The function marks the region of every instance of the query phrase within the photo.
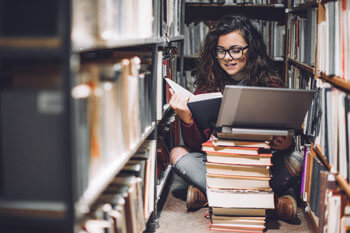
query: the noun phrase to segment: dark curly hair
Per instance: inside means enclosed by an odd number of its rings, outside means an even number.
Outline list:
[[[206,37],[201,49],[196,74],[197,78],[194,84],[200,90],[207,92],[223,91],[226,84],[229,84],[230,80],[230,76],[221,68],[214,54],[218,41],[219,36],[227,34],[234,31],[240,31],[242,36],[249,45],[247,62],[245,68],[247,71],[247,85],[253,86],[274,87],[282,87],[283,83],[278,74],[273,68],[272,61],[266,52],[266,46],[261,35],[251,23],[248,19],[243,16],[235,15],[230,15],[224,17],[213,25]]]

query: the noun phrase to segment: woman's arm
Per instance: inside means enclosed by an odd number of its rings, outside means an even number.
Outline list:
[[[184,141],[185,145],[194,151],[201,151],[201,144],[206,141],[207,141],[210,135],[208,135],[210,130],[208,129],[201,132],[192,117],[192,114],[190,110],[187,105],[189,98],[175,93],[170,89],[171,98],[169,104],[174,110],[179,117],[181,122],[181,129],[182,137]],[[196,90],[195,94],[198,94]]]

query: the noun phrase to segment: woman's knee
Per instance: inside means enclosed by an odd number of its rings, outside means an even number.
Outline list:
[[[169,155],[170,159],[170,163],[173,165],[181,158],[189,152],[189,150],[185,147],[183,147],[179,146],[181,147],[176,147],[171,150]]]

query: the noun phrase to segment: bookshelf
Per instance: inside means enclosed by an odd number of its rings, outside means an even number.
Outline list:
[[[163,92],[163,76],[161,64],[166,57],[161,57],[160,52],[167,56],[174,56],[178,61],[172,68],[172,73],[179,83],[183,83],[183,56],[184,38],[182,30],[184,1],[180,0],[165,1],[151,0],[139,1],[140,6],[130,0],[114,1],[105,0],[89,1],[56,0],[50,3],[40,0],[33,2],[18,0],[11,2],[0,0],[0,76],[7,77],[0,91],[1,104],[0,127],[1,149],[0,228],[9,232],[73,232],[82,231],[87,221],[98,219],[95,206],[109,189],[115,178],[136,155],[143,152],[148,141],[157,142],[160,121],[168,116],[170,109],[162,95],[158,98],[157,92]],[[159,186],[156,175],[157,171],[156,146],[153,142],[154,149],[147,152],[154,155],[154,160],[149,160],[153,165],[148,172],[148,176],[153,177],[150,182],[154,190],[149,192],[151,203],[145,213],[145,226],[141,227],[148,232],[154,232],[158,224],[157,204],[159,196],[172,171],[169,165],[164,172]],[[132,17],[134,25],[125,26],[130,20],[112,17],[118,7],[103,8],[109,4],[122,4],[129,9],[124,11],[124,17]],[[122,124],[131,127],[112,132],[118,124],[114,114],[127,121]],[[115,135],[120,141],[118,145],[108,144]],[[128,64],[139,74],[127,73]],[[136,88],[132,83],[131,76],[138,77]],[[134,88],[131,95],[126,94],[125,88]],[[10,14],[26,10],[26,15]],[[162,115],[157,118],[158,104]],[[142,106],[142,98],[148,106]],[[139,30],[130,33],[130,28]],[[112,96],[118,96],[118,103]],[[19,126],[11,129],[13,123]],[[20,170],[20,174],[13,173]],[[133,17],[138,12],[143,12]]]
[[[293,25],[299,24],[299,28],[296,26],[287,28],[286,52],[288,56],[286,60],[286,72],[291,65],[303,72],[307,72],[311,78],[305,88],[310,88],[318,91],[309,112],[309,119],[313,119],[314,124],[306,123],[304,132],[308,142],[312,144],[310,149],[306,149],[303,181],[307,183],[303,187],[302,195],[308,194],[308,198],[304,196],[305,208],[310,225],[313,232],[323,232],[331,217],[347,208],[347,204],[342,204],[336,207],[328,201],[337,198],[348,201],[350,196],[349,174],[349,151],[348,132],[349,124],[348,111],[349,75],[347,69],[348,59],[347,40],[350,36],[348,32],[344,31],[343,23],[341,20],[345,18],[348,11],[348,7],[345,1],[288,1],[287,18],[293,19]],[[314,50],[308,50],[300,44],[303,37],[299,32],[311,35],[307,30],[303,32],[303,25],[312,25],[308,30],[316,32],[316,37],[310,37],[313,41]],[[345,216],[335,220],[343,230],[350,229],[344,222]],[[301,55],[300,46],[306,50],[302,53],[313,58],[312,62]],[[316,187],[316,192],[310,196],[310,186]],[[327,228],[329,232],[336,230]],[[321,173],[323,178],[317,178]],[[326,205],[320,202],[327,201]],[[321,209],[321,205],[326,206]]]

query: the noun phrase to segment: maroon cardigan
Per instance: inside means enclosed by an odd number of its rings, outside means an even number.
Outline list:
[[[201,144],[208,140],[211,134],[211,130],[209,128],[202,131],[200,130],[194,120],[193,120],[191,124],[187,124],[180,120],[181,124],[181,131],[185,146],[186,146],[192,151],[201,151]],[[200,94],[207,93],[202,91],[197,88],[194,93],[195,95]]]

